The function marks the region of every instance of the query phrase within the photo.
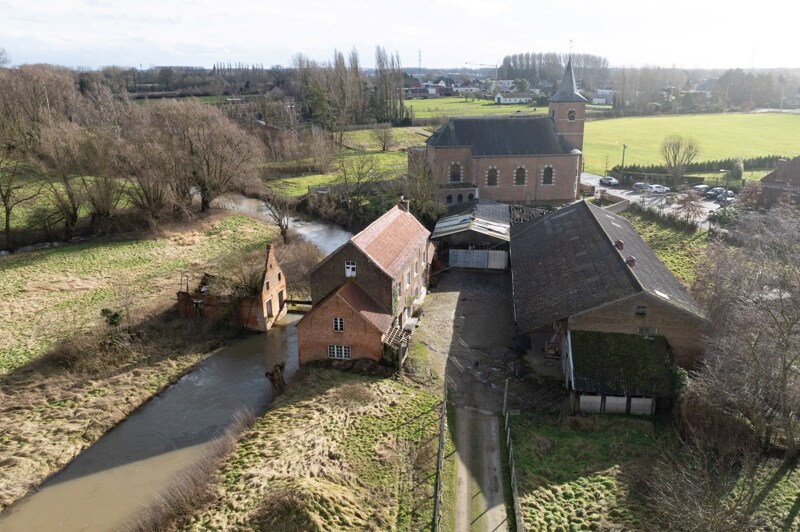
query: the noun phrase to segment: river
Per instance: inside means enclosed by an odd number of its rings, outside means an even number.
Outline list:
[[[288,383],[298,368],[296,330],[294,325],[301,315],[289,314],[265,334],[257,334],[235,342],[209,356],[160,395],[156,396],[105,435],[42,485],[36,493],[10,507],[0,518],[0,532],[63,531],[102,531],[118,529],[128,522],[181,472],[204,455],[211,441],[231,424],[239,412],[249,411],[257,415],[263,413],[272,399],[271,385],[265,376],[266,369],[282,362],[286,364],[284,375]],[[292,222],[293,230],[328,255],[353,235],[336,226],[315,221]],[[238,196],[227,196],[217,207],[258,215],[264,211],[262,202]]]

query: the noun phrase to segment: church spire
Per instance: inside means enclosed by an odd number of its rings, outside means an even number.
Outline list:
[[[549,98],[549,102],[586,102],[587,100],[578,93],[576,86],[572,64],[570,55],[563,78],[556,94]]]

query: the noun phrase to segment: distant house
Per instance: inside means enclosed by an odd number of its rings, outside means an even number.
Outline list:
[[[654,401],[670,392],[671,366],[673,360],[685,368],[691,368],[703,353],[703,338],[708,322],[703,310],[625,219],[582,200],[543,217],[513,227],[510,246],[515,319],[520,332],[531,338],[533,350],[544,349],[560,358],[567,386],[575,395],[584,411],[603,411],[607,395],[612,409],[641,413],[654,407]]]
[[[495,103],[500,105],[515,104],[529,104],[534,98],[528,93],[514,92],[506,93],[498,92],[494,98]]]
[[[465,117],[453,117],[426,141],[426,157],[439,187],[438,199],[447,205],[477,198],[524,204],[543,202],[556,204],[573,201],[577,197],[582,155],[586,99],[576,92],[572,65],[569,61],[560,88],[549,100],[549,116]]]
[[[184,317],[199,317],[210,320],[216,319],[233,304],[237,304],[236,313],[239,324],[244,328],[260,331],[268,331],[274,323],[286,314],[286,282],[285,277],[275,257],[274,249],[268,244],[264,268],[259,281],[258,294],[239,298],[215,294],[214,287],[220,277],[205,274],[199,286],[190,293],[187,286],[177,293],[177,297],[179,314]]]
[[[609,105],[613,104],[614,91],[610,89],[598,89],[590,94],[590,102],[595,105]]]
[[[413,307],[424,298],[428,284],[429,266],[433,256],[433,246],[428,240],[429,233],[408,210],[408,202],[401,202],[347,242],[321,262],[310,272],[313,309],[297,325],[300,363],[315,359],[381,358],[384,343],[393,344],[412,317]]]
[[[800,203],[800,156],[788,161],[779,159],[777,168],[762,178],[760,183],[761,187],[762,201],[767,205],[772,205],[784,198],[791,198],[795,203]]]

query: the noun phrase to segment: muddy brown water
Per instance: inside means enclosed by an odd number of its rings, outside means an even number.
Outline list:
[[[38,491],[7,509],[0,517],[0,532],[73,531],[96,531],[119,530],[171,483],[179,473],[204,456],[211,442],[234,421],[238,413],[248,411],[257,415],[265,411],[272,398],[271,386],[265,375],[266,369],[280,363],[286,363],[284,374],[288,383],[298,368],[296,323],[302,315],[290,313],[265,334],[257,334],[235,342],[209,356],[161,394],[155,397],[105,435],[42,485]],[[336,226],[313,221],[293,222],[294,230],[328,255],[353,235]],[[260,201],[235,196],[226,208],[257,214],[264,209]]]

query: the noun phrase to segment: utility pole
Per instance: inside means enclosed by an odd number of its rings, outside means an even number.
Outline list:
[[[623,144],[622,160],[621,165],[621,180],[623,183],[625,182],[624,171],[625,153],[627,148],[627,144]]]

